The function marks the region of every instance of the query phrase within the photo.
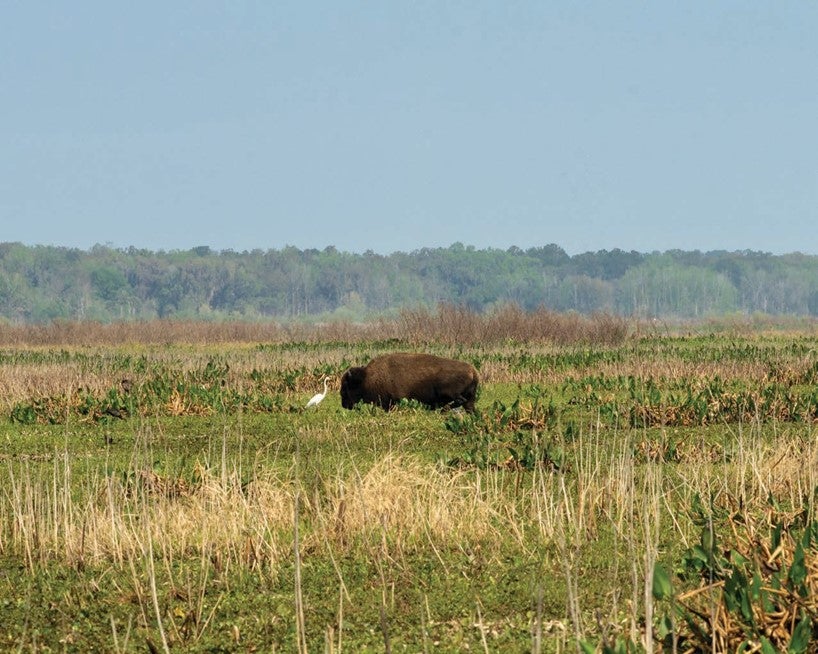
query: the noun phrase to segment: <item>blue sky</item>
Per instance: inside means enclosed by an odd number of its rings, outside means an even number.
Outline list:
[[[558,244],[571,253],[617,248],[642,251],[683,249],[818,253],[818,3],[702,2],[266,2],[10,2],[0,4],[0,240],[88,248],[97,243],[168,250],[208,245],[216,249],[324,248],[385,253],[462,243],[480,248]]]

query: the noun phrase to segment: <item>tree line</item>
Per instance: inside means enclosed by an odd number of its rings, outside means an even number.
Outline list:
[[[754,251],[672,251],[645,253],[615,249],[569,255],[556,244],[527,248],[479,249],[461,244],[383,255],[368,251],[361,254],[340,251],[331,246],[321,250],[290,248],[236,252],[231,250],[217,251],[205,246],[187,250],[157,251],[96,245],[89,249],[0,243],[0,320],[15,323],[43,323],[58,320],[94,320],[103,322],[165,318],[190,319],[290,319],[299,318],[360,320],[414,306],[461,305],[479,313],[509,303],[530,311],[541,308],[586,314],[605,312],[626,316],[691,318],[742,313],[761,313],[773,315],[818,315],[818,256],[798,254],[776,255]]]

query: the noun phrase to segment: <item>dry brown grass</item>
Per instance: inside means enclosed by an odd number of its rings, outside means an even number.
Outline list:
[[[379,322],[365,325],[340,322],[321,325],[299,324],[283,325],[276,322],[219,322],[164,320],[137,322],[120,322],[112,323],[60,321],[45,325],[0,325],[0,347],[51,347],[55,346],[78,347],[98,346],[195,344],[204,346],[231,343],[266,343],[340,341],[354,342],[375,338],[375,334],[388,333],[388,326]]]
[[[229,343],[358,342],[377,340],[398,339],[413,343],[434,343],[456,345],[481,343],[492,344],[507,341],[529,342],[618,344],[629,335],[629,323],[624,319],[605,314],[587,317],[576,314],[562,314],[542,309],[527,313],[515,305],[506,305],[486,314],[476,313],[462,306],[442,304],[435,311],[425,308],[405,309],[395,318],[383,318],[364,323],[337,321],[316,324],[267,322],[214,322],[175,320],[112,323],[59,321],[44,325],[16,325],[0,324],[0,347],[100,346],[184,344],[213,345]]]
[[[408,457],[387,455],[363,475],[341,480],[317,516],[319,524],[330,526],[330,530],[316,537],[331,537],[335,543],[342,544],[363,536],[369,539],[387,534],[399,550],[413,549],[430,542],[436,549],[466,546],[482,542],[499,542],[505,532],[501,511],[505,500],[499,489],[485,486],[482,480],[466,473],[445,471],[435,466],[424,465]]]
[[[195,480],[166,478],[149,469],[135,469],[126,483],[102,475],[87,483],[87,494],[80,500],[71,495],[71,466],[59,456],[53,460],[52,475],[42,478],[24,467],[12,472],[9,491],[0,508],[0,541],[4,550],[22,555],[31,567],[52,559],[73,565],[111,561],[122,566],[145,555],[150,539],[152,548],[171,560],[192,555],[216,557],[220,567],[237,566],[275,570],[283,559],[291,556],[294,501],[298,481],[290,476],[277,478],[267,473],[259,474],[248,484],[242,485],[239,475],[199,468]],[[308,525],[301,536],[304,551],[321,550],[328,544],[341,551],[387,538],[396,553],[428,546],[445,550],[482,543],[499,544],[508,534],[506,499],[498,486],[492,486],[461,473],[451,474],[406,457],[388,456],[367,471],[329,480],[326,496],[313,499],[300,488],[302,520]]]
[[[477,314],[462,306],[442,304],[434,312],[426,308],[404,309],[399,316],[400,332],[407,341],[417,344],[435,342],[452,346],[456,345],[497,344],[510,342],[527,343],[548,343],[560,345],[583,343],[601,345],[619,345],[631,334],[628,320],[608,314],[599,314],[588,316],[572,313],[562,314],[544,309],[528,312],[513,304],[502,306],[487,314]]]

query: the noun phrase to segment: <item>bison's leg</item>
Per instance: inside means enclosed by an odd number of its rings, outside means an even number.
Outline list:
[[[475,408],[475,399],[473,395],[462,394],[457,396],[453,401],[452,399],[451,406],[454,408],[463,407],[467,411],[474,414]]]
[[[453,409],[462,407],[470,413],[474,413],[474,393],[469,393],[468,389],[464,392],[453,397],[447,394],[441,394],[437,396],[437,400],[434,406],[439,407],[447,407]]]
[[[456,408],[463,405],[465,398],[461,395],[454,396],[435,387],[431,388],[430,400],[426,403],[433,408]]]
[[[462,395],[463,402],[462,405],[467,412],[474,413],[475,411],[475,403],[477,388],[477,382],[473,382],[464,391]]]
[[[390,395],[378,395],[376,399],[373,403],[377,404],[379,406],[385,411],[391,410],[395,403],[393,399]]]

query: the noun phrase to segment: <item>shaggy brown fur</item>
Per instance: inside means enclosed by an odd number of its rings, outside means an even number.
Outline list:
[[[413,399],[432,407],[462,407],[473,413],[478,381],[477,370],[468,363],[426,354],[406,353],[394,353],[373,358],[366,366],[349,368],[344,374],[341,381],[341,399],[343,408],[351,409],[359,401],[375,404],[388,409],[402,399]]]

